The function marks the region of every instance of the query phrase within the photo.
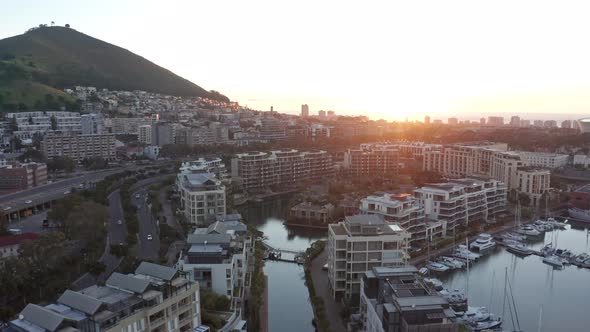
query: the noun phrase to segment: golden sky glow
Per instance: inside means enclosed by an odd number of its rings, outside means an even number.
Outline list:
[[[0,20],[1,37],[19,34],[31,26],[52,20],[61,25],[68,23],[80,31],[131,50],[208,89],[218,90],[243,104],[266,111],[272,104],[277,111],[297,113],[301,104],[308,103],[313,114],[320,109],[331,109],[341,114],[364,114],[376,118],[395,119],[456,116],[470,118],[503,113],[565,113],[590,114],[590,47],[588,42],[590,2],[552,1],[322,1],[112,1],[73,5],[72,1],[14,1],[4,4],[6,17]]]

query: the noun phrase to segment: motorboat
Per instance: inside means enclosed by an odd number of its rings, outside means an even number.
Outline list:
[[[473,331],[494,330],[498,328],[502,325],[502,320],[501,318],[497,318],[497,319],[480,322],[475,322],[470,324],[471,327]]]
[[[458,269],[465,267],[465,263],[463,261],[450,257],[445,256],[441,256],[439,262],[453,268]]]
[[[428,273],[429,270],[426,267],[423,267],[419,269],[418,272],[423,275],[429,274]]]
[[[569,208],[568,210],[569,216],[583,222],[590,222],[590,210],[585,210],[577,208]]]
[[[542,233],[538,230],[530,225],[521,225],[516,231],[517,233],[522,234],[526,236],[537,237],[535,236],[540,236]]]
[[[512,241],[508,243],[505,243],[507,251],[520,256],[527,256],[532,254],[532,250],[522,243],[516,241]]]
[[[481,256],[480,254],[476,253],[470,251],[466,245],[458,245],[453,254],[453,256],[469,261],[473,261],[478,260]]]
[[[469,306],[466,312],[455,312],[458,321],[468,323],[474,323],[486,321],[490,319],[492,315],[489,312],[485,307],[473,307]]]
[[[501,235],[500,238],[504,240],[509,240],[524,241],[528,238],[525,235],[512,232],[506,232]]]
[[[483,253],[493,249],[494,247],[495,249],[496,244],[491,235],[487,233],[481,233],[478,238],[469,245],[469,249],[479,253]]]
[[[565,222],[561,222],[552,217],[550,217],[544,222],[551,225],[555,228],[564,229],[566,229],[567,223],[567,218]]]
[[[443,264],[436,262],[430,261],[426,264],[426,269],[427,267],[430,271],[439,272],[445,272],[449,270],[449,267]]]
[[[586,261],[590,259],[590,255],[586,254],[588,253],[583,253],[579,255],[578,255],[573,261],[574,264],[579,265],[583,264]]]
[[[443,282],[436,278],[424,278],[423,280],[427,283],[431,285],[435,290],[439,291],[443,289]]]
[[[548,243],[539,251],[545,256],[553,255],[555,251],[555,247],[554,249],[552,243]]]
[[[450,291],[446,289],[440,290],[439,294],[449,302],[449,304],[454,311],[464,312],[468,310],[467,301],[467,297],[464,292],[457,289]]]
[[[531,226],[538,230],[540,232],[545,232],[553,230],[553,226],[550,224],[542,220],[536,220]]]
[[[563,260],[561,257],[554,255],[549,255],[543,258],[543,263],[553,266],[554,268],[563,269],[564,265],[563,264]]]

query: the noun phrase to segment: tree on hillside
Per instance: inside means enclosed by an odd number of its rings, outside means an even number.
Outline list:
[[[57,157],[47,162],[47,167],[49,171],[63,170],[67,172],[67,173],[71,173],[74,169],[75,167],[75,163],[71,158],[65,157]]]
[[[52,115],[50,119],[51,125],[51,129],[53,130],[57,130],[57,120],[55,116],[56,115]]]

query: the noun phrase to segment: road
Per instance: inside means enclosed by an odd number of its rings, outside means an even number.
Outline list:
[[[311,263],[311,275],[317,297],[323,298],[325,310],[325,315],[330,324],[330,329],[333,331],[346,331],[344,323],[340,315],[340,312],[343,307],[342,303],[337,302],[333,299],[329,284],[327,271],[323,270],[323,266],[327,260],[328,252],[325,248]]]
[[[133,193],[133,203],[137,208],[137,215],[139,223],[139,242],[138,255],[140,259],[144,259],[157,260],[159,257],[160,241],[158,228],[147,203],[147,198],[148,188],[143,188]],[[147,236],[152,236],[150,241]]]

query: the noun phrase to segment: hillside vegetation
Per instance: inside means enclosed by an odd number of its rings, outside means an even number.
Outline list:
[[[140,90],[178,96],[191,96],[206,97],[222,101],[229,101],[225,96],[213,91],[209,92],[193,83],[127,50],[86,35],[70,28],[60,27],[44,27],[35,29],[24,34],[0,40],[0,103],[15,105],[21,104],[30,107],[37,102],[40,95],[51,94],[57,100],[60,96],[66,100],[67,96],[58,90],[76,85],[91,86],[113,90]]]

